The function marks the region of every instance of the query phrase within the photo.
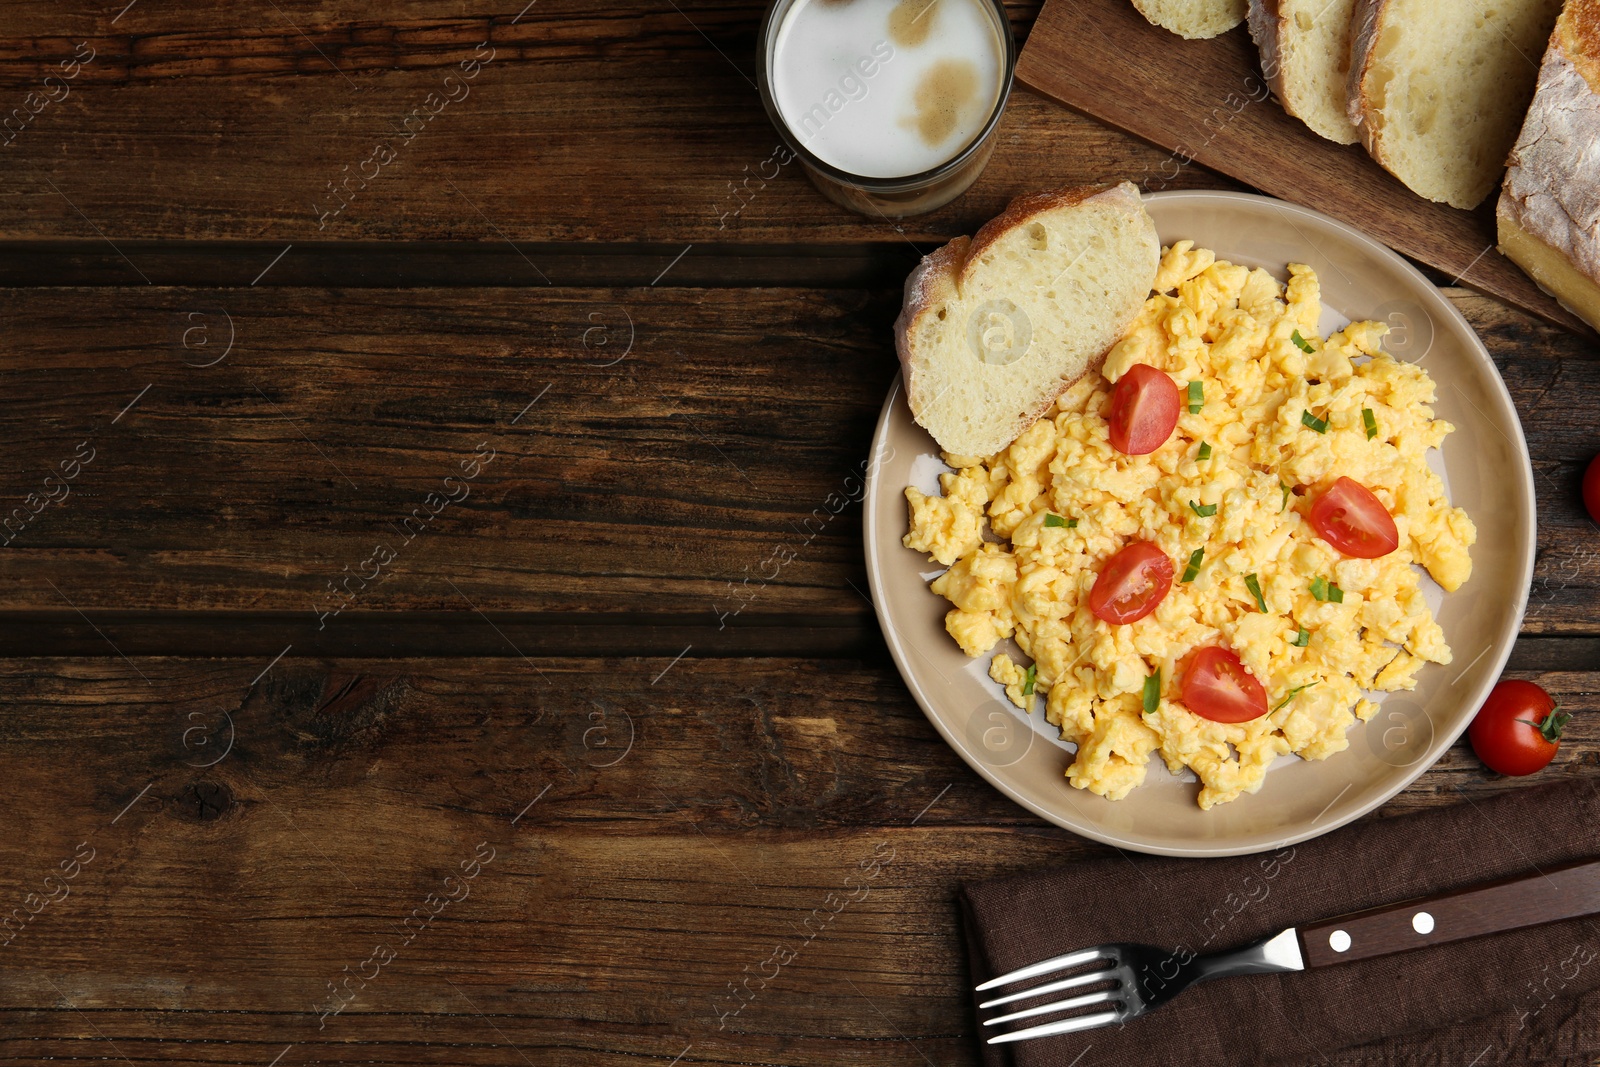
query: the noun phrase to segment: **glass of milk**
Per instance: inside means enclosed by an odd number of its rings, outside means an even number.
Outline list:
[[[1010,90],[1017,50],[1001,0],[774,0],[761,27],[760,91],[769,116],[820,190],[836,203],[870,216],[901,217],[930,211],[951,201],[973,183],[992,153],[995,133]]]

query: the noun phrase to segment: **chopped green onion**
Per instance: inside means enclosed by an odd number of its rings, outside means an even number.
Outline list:
[[[1301,692],[1315,685],[1317,683],[1308,683],[1290,690],[1278,704],[1273,707],[1272,711],[1275,712],[1285,706],[1297,696]]]
[[[1313,354],[1315,351],[1314,347],[1296,329],[1291,336],[1292,342],[1301,350],[1307,354]]]
[[[1298,628],[1295,640],[1291,643],[1296,647],[1306,647],[1310,639],[1310,632],[1303,628]]]
[[[1323,577],[1319,577],[1310,582],[1310,590],[1314,598],[1320,602],[1328,602],[1343,603],[1343,593],[1340,588],[1330,583]]]
[[[1206,442],[1202,442],[1199,447],[1197,455],[1197,459],[1201,461],[1209,459],[1212,454],[1212,447]]]
[[[1245,576],[1245,584],[1255,599],[1260,611],[1265,613],[1269,610],[1264,600],[1257,575],[1252,573]]]
[[[1077,518],[1072,518],[1067,520],[1066,527],[1070,529],[1078,527],[1079,521]]]
[[[1142,698],[1143,702],[1143,711],[1148,714],[1154,712],[1159,704],[1161,688],[1161,673],[1158,669],[1155,673],[1147,678],[1144,683]]]
[[[1209,517],[1214,516],[1219,506],[1215,504],[1201,505],[1192,500],[1188,504],[1196,514],[1201,517]]]
[[[1377,436],[1378,430],[1374,413],[1371,408],[1362,408],[1362,414],[1363,422],[1365,429],[1367,439],[1371,439]]]
[[[1327,419],[1320,419],[1313,416],[1309,409],[1303,411],[1301,420],[1302,424],[1320,434],[1325,434],[1328,427],[1328,423]]]
[[[1044,522],[1044,527],[1055,528],[1063,528],[1069,525],[1067,521],[1062,517],[1053,513],[1047,513]]]
[[[1025,696],[1031,696],[1035,694],[1036,680],[1036,664],[1032,664],[1025,670],[1022,694]]]
[[[1203,404],[1203,384],[1200,380],[1189,381],[1187,388],[1188,409],[1190,414],[1196,414],[1201,411]]]
[[[1282,493],[1282,504],[1279,512],[1286,511],[1288,502],[1291,492],[1290,487],[1285,483],[1280,482]]]
[[[1190,556],[1179,583],[1188,583],[1193,581],[1198,575],[1204,556],[1204,547],[1195,549]]]

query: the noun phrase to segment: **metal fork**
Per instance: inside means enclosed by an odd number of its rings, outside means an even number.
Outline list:
[[[1014,1042],[1096,1028],[1132,1020],[1155,1009],[1201,981],[1236,975],[1291,972],[1363,959],[1567,919],[1600,914],[1600,860],[1589,860],[1425,898],[1400,902],[1288,929],[1239,950],[1200,957],[1137,943],[1112,943],[1061,955],[1010,972],[975,987],[982,992],[1105,961],[1106,966],[1005,994],[979,1004],[983,1011],[1049,994],[1107,986],[984,1020],[986,1028],[1051,1014],[1107,1005],[1104,1009],[1006,1032],[989,1039],[988,1044]]]
[[[1137,943],[1111,943],[1066,954],[1023,967],[975,987],[981,992],[1105,960],[1105,967],[994,998],[980,1004],[982,1011],[1052,993],[1109,983],[1110,988],[1080,994],[984,1020],[984,1026],[997,1026],[1043,1015],[1106,1004],[1111,1008],[999,1034],[987,1040],[990,1045],[1012,1042],[1100,1027],[1128,1021],[1155,1009],[1201,981],[1235,975],[1296,971],[1305,968],[1296,932],[1293,928],[1237,951],[1200,957]]]

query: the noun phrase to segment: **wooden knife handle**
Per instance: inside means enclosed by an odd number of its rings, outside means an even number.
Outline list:
[[[1474,886],[1450,893],[1393,904],[1299,927],[1304,960],[1308,968],[1366,959],[1428,946],[1600,913],[1600,859]]]

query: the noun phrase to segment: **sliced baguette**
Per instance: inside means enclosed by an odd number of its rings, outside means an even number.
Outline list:
[[[989,456],[1005,448],[1040,417],[1065,389],[1098,366],[1150,294],[1160,255],[1157,233],[1134,185],[1126,181],[1115,185],[1082,187],[1018,198],[970,239],[961,236],[924,258],[906,281],[904,305],[894,327],[911,413],[946,452],[964,456]]]
[[[1559,13],[1560,0],[1507,0],[1491,5],[1465,0],[1356,0],[1352,16],[1349,115],[1370,155],[1414,191],[1428,199],[1470,210],[1494,189],[1533,92],[1539,55]]]
[[[1188,39],[1206,39],[1215,37],[1235,27],[1247,17],[1248,0],[1132,0],[1134,7],[1152,24]]]
[[[1600,0],[1567,0],[1542,62],[1536,92],[1509,161],[1509,167],[1496,210],[1500,250],[1517,263],[1544,289],[1569,309],[1600,331]]]
[[[1360,136],[1348,116],[1347,88],[1350,53],[1350,21],[1354,0],[1250,0],[1249,29],[1259,51],[1263,73],[1286,112],[1304,122],[1314,133],[1341,144],[1354,144]]]

